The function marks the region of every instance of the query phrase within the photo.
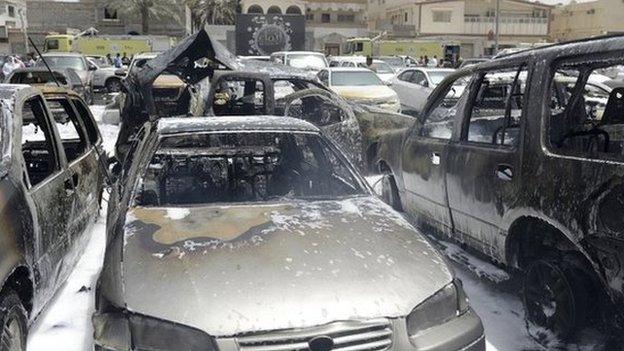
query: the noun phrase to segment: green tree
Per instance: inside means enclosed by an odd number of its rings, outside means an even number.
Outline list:
[[[149,34],[150,21],[166,18],[173,18],[181,22],[180,16],[184,14],[184,6],[181,0],[107,0],[106,4],[107,8],[114,10],[120,15],[130,17],[140,16],[142,30],[142,34],[146,35]]]
[[[236,14],[239,10],[239,5],[237,0],[187,0],[187,5],[191,11],[194,25],[198,28],[200,28],[207,24],[224,25],[231,25],[235,23],[235,18]]]

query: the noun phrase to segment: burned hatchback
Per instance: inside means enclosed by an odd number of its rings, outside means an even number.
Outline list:
[[[548,333],[534,331],[549,330],[566,340],[582,327],[604,320],[612,327],[624,327],[624,217],[621,212],[624,201],[624,88],[596,89],[594,81],[596,71],[623,64],[624,37],[617,36],[568,43],[517,53],[457,72],[447,79],[434,91],[417,123],[406,132],[385,136],[378,156],[378,167],[384,174],[384,193],[387,202],[414,215],[420,224],[472,247],[523,275],[523,298],[531,333],[541,338]],[[451,91],[461,91],[460,96],[449,97]]]
[[[0,124],[0,148],[2,155],[0,163],[0,213],[2,232],[0,243],[0,280],[2,284],[0,295],[0,336],[3,350],[26,350],[27,329],[68,277],[86,245],[88,238],[85,234],[96,218],[99,210],[99,200],[102,189],[101,138],[96,125],[84,101],[74,92],[59,88],[44,88],[43,91],[24,85],[4,85],[0,86],[1,119]]]
[[[96,350],[436,350],[485,350],[482,322],[469,305],[461,285],[439,253],[399,214],[375,197],[345,156],[313,125],[295,118],[263,116],[204,118],[172,118],[145,125],[110,197],[119,206],[109,206],[108,244],[96,294],[96,312],[93,317]]]

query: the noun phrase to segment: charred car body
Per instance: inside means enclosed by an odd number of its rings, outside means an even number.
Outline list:
[[[524,300],[527,318],[537,325],[554,331],[564,339],[589,321],[602,318],[621,328],[624,314],[624,224],[621,212],[624,195],[624,154],[623,150],[624,106],[624,90],[612,89],[607,96],[594,94],[590,77],[596,70],[623,63],[624,37],[610,37],[570,43],[514,54],[460,71],[445,81],[434,91],[418,121],[409,131],[386,136],[380,147],[378,166],[384,173],[384,193],[387,201],[415,216],[421,224],[472,247],[504,265],[524,272]],[[449,92],[457,85],[466,86],[461,97],[450,99]]]
[[[288,117],[264,116],[204,118],[170,118],[146,124],[112,191],[109,210],[107,226],[109,242],[96,294],[97,312],[93,316],[96,350],[375,350],[485,350],[485,342],[480,318],[470,308],[459,281],[455,280],[443,257],[399,214],[375,197],[347,159],[311,123]]]
[[[411,117],[387,112],[377,108],[346,101],[322,85],[313,73],[278,64],[239,60],[217,42],[213,42],[204,30],[188,38],[175,48],[130,70],[125,83],[126,87],[121,110],[122,129],[118,143],[118,155],[128,144],[128,138],[138,131],[143,122],[149,120],[149,115],[162,117],[176,115],[206,116],[243,115],[287,115],[309,121],[320,128],[342,148],[360,169],[367,169],[376,152],[377,142],[380,135],[396,128],[405,128],[414,121]],[[177,92],[170,94],[178,110],[173,111],[164,107],[152,84],[163,75],[176,76],[184,82],[184,93]]]
[[[99,198],[102,188],[102,169],[99,165],[101,139],[96,125],[84,101],[73,92],[57,88],[41,88],[45,92],[25,85],[0,85],[0,95],[2,107],[1,132],[2,159],[0,169],[0,212],[2,219],[2,238],[0,242],[0,278],[3,286],[0,295],[0,315],[2,347],[11,350],[26,350],[27,327],[35,318],[68,276],[80,256],[88,238],[85,234],[99,210]]]

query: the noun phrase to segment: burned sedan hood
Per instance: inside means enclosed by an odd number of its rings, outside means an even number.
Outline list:
[[[134,208],[127,214],[123,255],[123,289],[126,306],[130,311],[198,328],[213,336],[229,336],[246,332],[307,327],[340,320],[406,316],[418,304],[452,281],[452,274],[440,254],[399,215],[378,199],[371,197],[358,197],[337,201],[297,202],[265,204],[176,208]]]

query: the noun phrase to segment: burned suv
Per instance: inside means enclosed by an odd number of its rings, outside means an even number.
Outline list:
[[[0,334],[3,350],[26,350],[27,326],[33,321],[71,272],[88,240],[84,234],[97,216],[102,185],[102,167],[100,167],[101,139],[98,129],[85,103],[76,93],[58,88],[43,88],[43,96],[40,90],[24,85],[0,85],[0,102],[2,106],[0,125],[0,143],[2,155],[0,167],[0,215],[2,219],[2,238],[0,242],[0,278],[2,282],[0,297]]]
[[[624,89],[597,92],[591,82],[596,71],[624,63],[624,36],[573,42],[517,53],[457,72],[446,80],[434,91],[417,122],[407,132],[390,134],[382,138],[377,165],[384,172],[383,193],[388,202],[414,216],[418,223],[470,246],[509,268],[523,273],[523,293],[527,320],[539,327],[530,330],[551,330],[564,339],[591,321],[605,320],[620,328],[624,323],[624,218],[622,211],[624,200]]]

